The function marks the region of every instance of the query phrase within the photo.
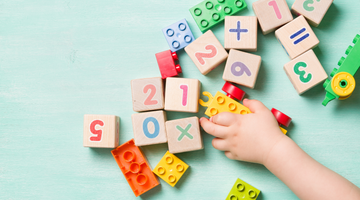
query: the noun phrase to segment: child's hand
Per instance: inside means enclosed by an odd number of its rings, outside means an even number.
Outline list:
[[[281,131],[275,118],[268,108],[265,107],[260,101],[244,99],[243,104],[250,109],[252,113],[244,115],[237,114],[226,112],[220,113],[210,118],[210,121],[204,117],[200,119],[200,124],[206,132],[216,137],[213,139],[212,144],[217,150],[225,151],[225,154],[228,158],[233,159],[265,164],[269,153],[277,142],[286,137]]]

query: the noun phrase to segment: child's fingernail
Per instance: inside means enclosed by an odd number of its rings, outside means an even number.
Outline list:
[[[214,118],[210,117],[209,121],[212,122],[214,121],[212,121],[213,119]]]

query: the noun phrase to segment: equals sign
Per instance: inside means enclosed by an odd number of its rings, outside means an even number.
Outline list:
[[[291,41],[292,40],[296,38],[298,36],[306,31],[306,28],[303,28],[301,29],[295,33],[290,36]],[[294,44],[295,45],[299,43],[310,36],[309,32],[308,34],[307,32],[306,34],[302,36],[298,39],[293,42]]]

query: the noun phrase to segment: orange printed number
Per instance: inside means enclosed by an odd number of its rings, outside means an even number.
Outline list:
[[[102,137],[102,132],[101,128],[100,130],[95,129],[96,125],[98,125],[102,127],[103,125],[104,127],[104,122],[101,120],[95,120],[91,122],[90,127],[90,131],[93,135],[97,135],[96,136],[92,136],[90,137],[90,141],[101,141]]]

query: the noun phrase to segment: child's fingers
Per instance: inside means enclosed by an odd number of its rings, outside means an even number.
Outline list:
[[[243,101],[244,106],[248,107],[250,110],[250,111],[254,113],[262,110],[267,109],[267,108],[264,104],[257,100],[253,100],[245,99]]]
[[[229,158],[229,159],[236,160],[235,156],[229,151],[225,151],[224,154],[225,152],[225,156]]]
[[[210,118],[210,122],[211,121],[216,124],[224,126],[229,126],[234,123],[235,123],[237,118],[236,119],[236,114],[228,112],[222,112]]]
[[[202,117],[200,120],[200,124],[205,131],[206,132],[216,137],[223,138],[224,138],[227,132],[226,129],[226,127],[215,124],[211,122],[206,118]]]
[[[227,142],[223,139],[218,138],[214,138],[212,141],[212,144],[214,148],[222,151],[227,151],[229,150],[229,146]]]

